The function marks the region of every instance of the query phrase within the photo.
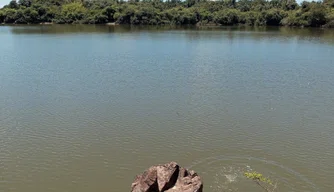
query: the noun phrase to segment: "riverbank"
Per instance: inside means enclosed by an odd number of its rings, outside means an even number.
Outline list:
[[[326,0],[320,3],[316,2],[305,2],[298,4],[294,1],[287,2],[283,0],[273,1],[248,1],[198,2],[189,0],[182,2],[175,1],[157,2],[146,2],[90,1],[72,2],[59,0],[55,2],[47,2],[25,0],[17,2],[13,1],[0,10],[0,23],[13,24],[37,24],[41,23],[72,24],[111,24],[152,25],[221,25],[225,26],[234,25],[263,26],[287,26],[310,27],[334,27],[334,0]]]
[[[225,25],[209,23],[209,24],[198,23],[194,25],[171,25],[173,24],[167,25],[138,25],[124,24],[120,24],[115,22],[111,23],[94,24],[74,23],[65,23],[61,24],[52,22],[44,22],[40,23],[18,23],[20,24],[14,23],[0,23],[0,26],[27,26],[32,25],[30,26],[39,25],[45,26],[56,25],[85,25],[89,26],[89,25],[110,26],[126,26],[147,27],[163,27],[161,28],[168,27],[173,27],[171,28],[177,27],[181,27],[179,28],[186,27],[193,27],[200,28],[204,27],[204,28],[208,27],[212,28],[227,27],[232,27],[230,28],[239,27],[249,28],[256,27],[279,27],[292,28],[290,29],[297,28],[317,28],[330,29],[334,28],[334,22],[329,23],[325,25],[317,27],[294,26],[255,26],[242,24],[230,25]]]

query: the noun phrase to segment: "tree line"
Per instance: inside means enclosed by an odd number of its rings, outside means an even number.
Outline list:
[[[328,27],[334,27],[334,0],[325,0],[317,2],[309,2],[305,1],[299,4],[294,0],[273,0],[269,1],[263,0],[218,0],[214,1],[204,0],[187,0],[183,1],[177,0],[130,0],[126,1],[122,0],[17,0],[12,0],[0,10],[0,23],[17,24],[33,24],[50,22],[60,24],[99,24],[110,23],[121,24],[144,25],[222,25],[279,26]]]

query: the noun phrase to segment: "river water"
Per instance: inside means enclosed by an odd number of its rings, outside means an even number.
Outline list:
[[[193,169],[204,179],[204,192],[240,191],[255,192],[263,190],[243,176],[244,171],[258,171],[278,183],[278,191],[332,192],[334,187],[334,30],[279,28],[191,28],[108,26],[53,25],[49,26],[0,26],[0,192],[94,192],[118,192],[129,191],[133,178],[151,165],[176,161],[182,166]]]

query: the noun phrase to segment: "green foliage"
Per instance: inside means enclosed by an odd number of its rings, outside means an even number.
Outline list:
[[[243,24],[251,26],[255,25],[257,18],[258,13],[253,11],[248,11],[246,12],[242,12],[239,16],[239,21],[242,25]]]
[[[9,4],[8,3],[8,8],[14,9],[18,9],[19,7],[19,6],[16,1],[17,0],[11,0]]]
[[[326,20],[327,18],[327,23],[333,23],[334,25],[334,8],[333,7],[329,13],[328,15],[327,13]]]
[[[2,10],[0,10],[0,23],[3,23],[5,18],[6,18],[5,12]]]
[[[266,191],[269,192],[274,192],[277,187],[277,184],[272,181],[272,180],[267,177],[264,177],[262,174],[255,171],[251,172],[245,172],[244,175],[247,178],[252,180],[253,181],[262,188]]]
[[[250,179],[254,180],[259,181],[273,185],[273,183],[270,179],[265,177],[260,173],[253,171],[255,172],[245,172],[244,175],[249,179]]]
[[[276,26],[282,24],[280,23],[282,19],[286,16],[286,13],[284,11],[277,9],[271,9],[267,11],[265,16],[266,24],[267,25],[274,25]]]
[[[39,23],[43,22],[66,23],[76,23],[99,24],[111,22],[115,22],[119,24],[146,25],[192,25],[199,24],[204,25],[208,24],[223,25],[239,25],[237,24],[265,26],[263,25],[277,26],[281,25],[288,26],[308,26],[313,27],[330,26],[334,25],[334,0],[325,0],[322,2],[303,2],[299,5],[293,0],[273,0],[269,1],[263,0],[222,0],[218,1],[196,0],[187,0],[183,1],[177,0],[131,0],[127,1],[119,0],[17,0],[19,1],[12,0],[4,8],[0,9],[0,22],[11,23]]]
[[[281,4],[282,8],[287,11],[290,10],[295,10],[298,6],[298,5],[295,0],[283,0]]]
[[[238,15],[240,15],[239,11],[234,9],[226,9],[228,10],[223,10],[216,13],[214,19],[215,22],[220,24],[223,25],[232,25],[236,23],[238,23],[239,19]]]
[[[15,9],[9,8],[7,8],[3,10],[5,16],[3,20],[4,23],[14,23],[17,19],[17,11]]]
[[[83,5],[84,4],[77,2],[73,2],[75,3],[64,4],[61,9],[61,14],[59,17],[64,21],[67,23],[75,23],[73,22],[79,21],[83,19],[85,15],[87,10],[86,9]]]
[[[243,12],[246,12],[251,10],[252,4],[251,5],[252,1],[250,0],[240,0],[237,5],[238,9]]]
[[[281,20],[281,24],[287,26],[307,26],[308,24],[308,22],[304,19],[302,17],[302,13],[300,11],[296,12],[290,12],[292,11],[288,12],[288,14],[285,18]]]
[[[326,22],[326,12],[325,7],[319,4],[318,4],[313,5],[313,6],[309,12],[305,13],[306,18],[308,22],[308,25],[314,27],[320,26],[325,24]]]
[[[30,7],[28,8],[23,10],[21,9],[17,10],[16,15],[17,18],[16,23],[35,23],[39,21],[38,15],[39,16],[38,12],[34,9]]]
[[[20,6],[30,7],[32,4],[32,0],[19,0],[18,2]]]
[[[325,5],[329,7],[334,8],[334,0],[324,0],[323,3]]]

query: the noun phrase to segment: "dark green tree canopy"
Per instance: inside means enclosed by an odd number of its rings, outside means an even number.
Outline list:
[[[147,25],[233,25],[241,24],[244,25],[268,25],[277,26],[281,25],[290,26],[310,26],[314,27],[329,26],[334,26],[334,0],[323,0],[323,2],[303,2],[299,5],[295,0],[220,0],[216,1],[204,0],[132,0],[127,1],[121,0],[16,0],[12,0],[0,10],[0,23],[19,23],[24,24],[50,22],[57,23],[71,23],[98,24],[114,22],[120,24]]]

